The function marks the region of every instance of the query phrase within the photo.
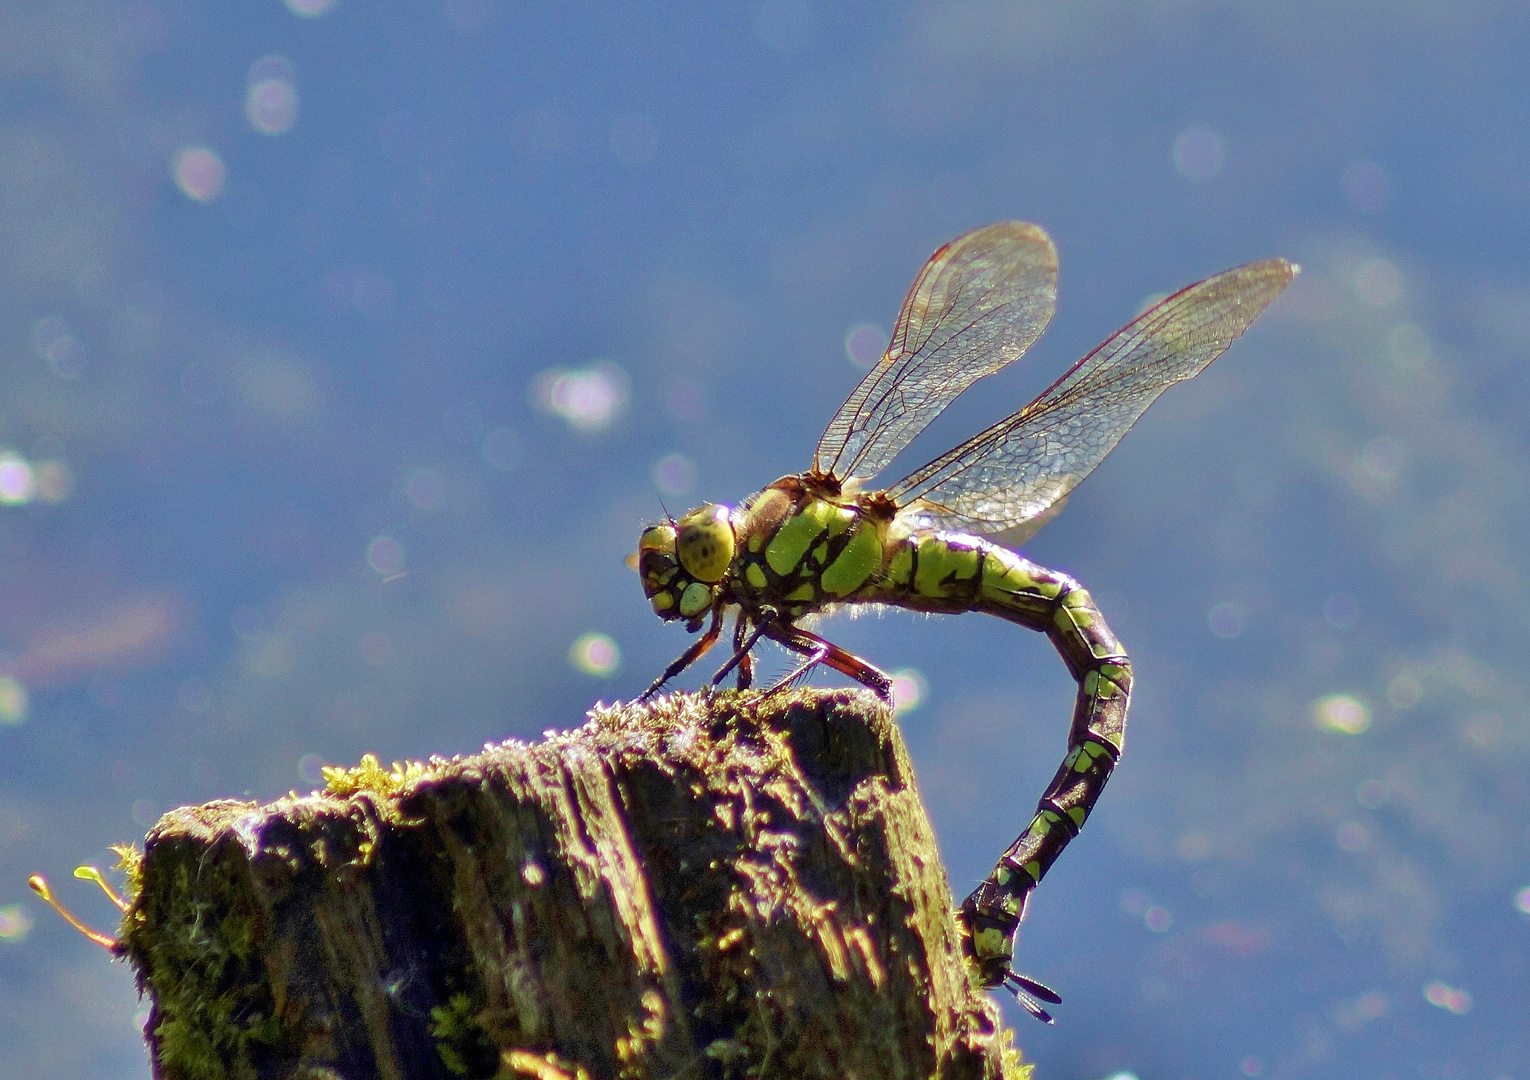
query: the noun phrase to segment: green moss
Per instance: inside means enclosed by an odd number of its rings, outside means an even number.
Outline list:
[[[125,900],[131,905],[142,889],[143,877],[143,850],[135,844],[126,843],[109,846],[118,857],[118,861],[114,869],[124,873],[126,879],[122,893]]]
[[[1000,1030],[998,1038],[1001,1048],[1001,1070],[1002,1080],[1030,1080],[1035,1066],[1024,1062],[1021,1050],[1013,1045],[1014,1031],[1007,1027]]]
[[[227,860],[200,860],[194,876],[185,862],[138,894],[125,920],[124,944],[155,1000],[153,1036],[161,1075],[202,1078],[238,1074],[237,1065],[279,1050],[284,1028],[276,1014],[255,953],[261,932],[262,913],[247,898],[249,889],[235,880]]]
[[[465,1077],[490,1077],[498,1071],[499,1053],[494,1041],[482,1026],[480,1016],[482,1005],[473,995],[465,992],[452,995],[446,1005],[431,1008],[430,1033],[443,1064],[455,1075]]]
[[[320,770],[329,792],[343,799],[362,792],[385,798],[395,794],[407,785],[430,775],[435,762],[428,763],[416,761],[394,762],[391,769],[384,769],[376,755],[366,754],[355,767],[325,765]]]

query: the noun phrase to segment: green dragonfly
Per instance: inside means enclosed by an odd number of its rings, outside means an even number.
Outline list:
[[[1085,821],[1121,754],[1132,677],[1129,659],[1087,591],[1067,575],[1038,566],[987,536],[1017,545],[1053,516],[1074,487],[1096,467],[1164,389],[1205,369],[1286,288],[1300,268],[1281,258],[1262,260],[1209,277],[1152,305],[1082,359],[1026,406],[882,490],[868,483],[966,388],[1019,358],[1042,333],[1054,310],[1057,258],[1050,236],[1034,223],[1002,222],[967,233],[937,250],[912,283],[885,354],[840,407],[819,442],[811,469],[779,479],[738,505],[708,504],[643,531],[634,562],[654,611],[664,620],[685,620],[689,632],[706,631],[647,689],[646,699],[703,655],[719,638],[726,614],[734,613],[733,654],[711,682],[715,687],[736,667],[740,689],[752,683],[754,646],[765,637],[802,658],[775,690],[824,663],[890,700],[892,680],[874,666],[803,628],[803,618],[846,604],[883,604],[932,613],[984,612],[1047,634],[1079,686],[1066,755],[1029,825],[957,911],[970,975],[985,990],[1006,985],[1032,1014],[1051,1021],[1035,998],[1057,1003],[1056,993],[1011,969],[1015,935],[1032,891]]]

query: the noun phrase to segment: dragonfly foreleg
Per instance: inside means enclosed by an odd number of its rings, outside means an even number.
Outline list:
[[[751,686],[753,681],[754,663],[752,651],[742,649],[742,640],[749,628],[748,620],[744,618],[741,614],[735,625],[735,652],[739,654],[737,688],[741,691],[746,690]]]
[[[704,634],[671,663],[640,697],[639,702],[647,701],[667,682],[687,668],[713,646],[720,634],[722,616],[720,607],[713,612],[711,623]]]
[[[747,617],[741,613],[736,621],[734,640],[734,653],[725,665],[716,673],[711,681],[712,687],[717,687],[736,665],[739,669],[739,690],[747,689],[752,681],[752,663],[751,650],[765,632],[768,622],[762,621],[750,632]],[[775,613],[773,609],[766,609],[767,616],[773,617]]]
[[[892,680],[888,675],[869,663],[828,641],[798,627],[787,624],[769,624],[765,636],[806,658],[796,668],[768,691],[773,693],[805,675],[820,663],[825,664],[867,687],[888,703],[892,704]]]
[[[985,590],[985,598],[1007,608],[1011,618],[1045,631],[1079,684],[1066,756],[1039,802],[1031,824],[1002,856],[989,878],[963,902],[961,910],[968,934],[967,946],[978,980],[986,987],[1000,986],[1010,974],[1014,933],[1023,915],[1030,894],[1071,839],[1078,834],[1110,776],[1121,751],[1131,684],[1131,663],[1087,591],[1067,577],[1027,563],[1022,566],[1024,580],[1036,590],[1020,589],[1004,597],[1007,587],[1020,579],[1015,568],[1007,569],[1006,589]],[[1039,610],[1034,602],[1044,596],[1051,602]]]

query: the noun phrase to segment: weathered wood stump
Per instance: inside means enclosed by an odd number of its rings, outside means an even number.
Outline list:
[[[888,710],[863,693],[806,691],[767,696],[725,693],[596,710],[586,725],[531,745],[511,741],[472,757],[381,770],[374,761],[327,773],[328,791],[267,804],[225,801],[169,812],[147,837],[140,889],[125,920],[122,946],[153,1003],[148,1037],[156,1076],[325,1078],[634,1077],[1014,1078],[1024,1072],[990,1001],[970,988],[961,962],[950,891],[902,742]]]

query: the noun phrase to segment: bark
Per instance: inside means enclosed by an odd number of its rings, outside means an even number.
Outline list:
[[[121,943],[153,1005],[147,1032],[156,1077],[342,1078],[853,1077],[1015,1078],[1025,1072],[991,1001],[969,987],[960,955],[950,891],[902,742],[888,710],[861,692],[799,692],[769,696],[723,693],[594,710],[585,726],[532,743],[509,742],[468,758],[327,772],[328,791],[267,804],[225,801],[169,812],[150,834]]]

